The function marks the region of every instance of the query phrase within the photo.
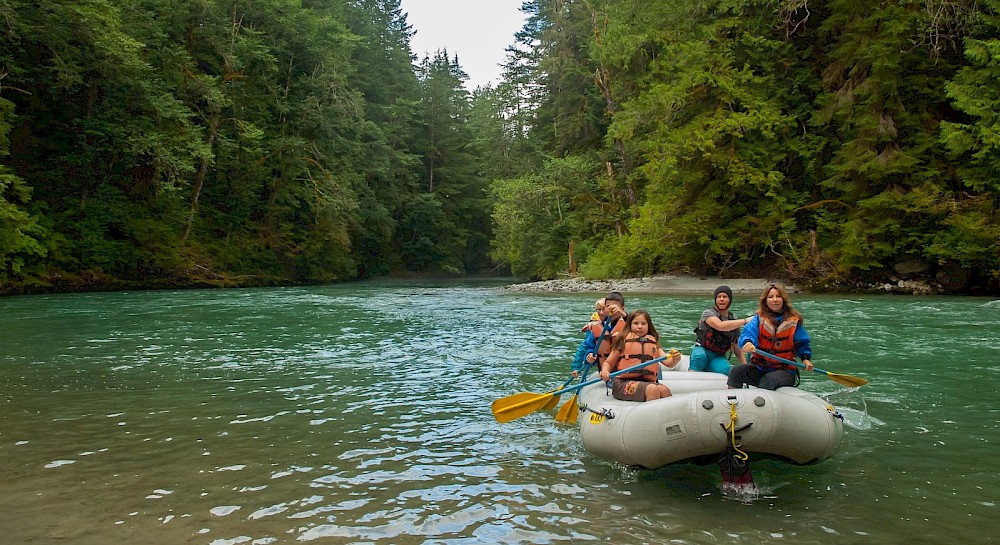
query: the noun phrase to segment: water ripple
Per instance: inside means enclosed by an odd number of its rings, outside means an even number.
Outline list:
[[[980,463],[992,458],[1000,411],[982,403],[992,395],[990,378],[997,374],[997,302],[971,298],[833,297],[796,298],[814,340],[817,366],[867,378],[871,385],[850,391],[820,375],[802,376],[802,386],[824,396],[844,414],[848,429],[841,449],[832,459],[804,468],[768,460],[753,463],[757,490],[748,498],[726,494],[714,466],[681,465],[648,472],[617,466],[583,452],[575,427],[554,424],[552,414],[534,414],[500,426],[488,410],[493,400],[516,392],[547,392],[563,382],[594,295],[508,293],[471,286],[363,285],[198,292],[148,292],[9,298],[0,329],[7,334],[0,369],[4,408],[0,413],[0,523],[11,542],[67,540],[80,545],[147,541],[207,544],[318,542],[417,543],[538,543],[602,541],[621,543],[824,543],[832,539],[859,543],[977,541],[978,532],[961,521],[995,516],[998,476]],[[694,319],[707,304],[703,297],[628,296],[629,306],[649,309],[666,345],[690,351]],[[738,315],[750,312],[750,298],[736,301]]]

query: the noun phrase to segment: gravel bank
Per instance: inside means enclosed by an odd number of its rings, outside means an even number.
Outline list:
[[[612,291],[619,291],[623,293],[676,294],[710,294],[720,285],[728,285],[734,293],[759,295],[771,280],[762,278],[742,279],[711,277],[666,275],[649,277],[608,280],[593,280],[578,278],[569,278],[507,285],[501,289],[515,291],[548,292],[590,292],[603,294]],[[790,294],[800,292],[794,285],[784,284]]]

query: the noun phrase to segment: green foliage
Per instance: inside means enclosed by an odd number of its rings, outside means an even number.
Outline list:
[[[243,4],[220,0],[41,1],[3,0],[5,35],[0,45],[1,102],[12,105],[20,116],[0,115],[0,139],[10,133],[14,152],[0,161],[5,213],[11,225],[2,256],[15,281],[43,287],[50,278],[74,278],[71,289],[94,287],[137,285],[233,285],[293,281],[332,281],[377,275],[408,267],[462,272],[486,268],[489,234],[487,193],[478,172],[475,140],[465,123],[470,101],[457,60],[443,59],[417,78],[409,45],[412,32],[397,0],[304,3],[270,0]],[[433,232],[434,252],[420,240],[425,232]],[[30,192],[38,220],[26,211]],[[434,212],[420,217],[411,207]]]
[[[1000,165],[1000,4],[995,0],[950,2],[945,10],[911,0],[738,1],[530,0],[522,4],[528,20],[509,51],[502,83],[469,93],[459,59],[442,50],[413,65],[411,30],[398,0],[234,3],[222,0],[0,0],[0,265],[6,289],[18,284],[45,289],[165,285],[235,285],[362,278],[402,270],[464,273],[506,267],[518,274],[550,278],[575,271],[598,278],[688,269],[699,273],[782,274],[796,279],[886,277],[901,260],[921,259],[934,271],[963,267],[982,278],[1000,279],[1000,188],[995,175]]]
[[[19,275],[27,260],[33,256],[42,257],[46,255],[46,250],[39,241],[45,234],[45,230],[40,226],[37,217],[28,212],[26,206],[30,200],[30,189],[21,178],[15,175],[4,165],[0,164],[0,278],[6,279]],[[9,154],[9,143],[8,136],[13,116],[13,103],[0,97],[0,158]]]
[[[362,144],[354,152],[363,168],[364,176],[356,180],[353,187],[358,203],[357,214],[350,217],[349,236],[356,255],[358,277],[383,275],[403,266],[396,234],[399,225],[397,219],[404,213],[406,200],[419,190],[423,147],[417,122],[421,106],[419,83],[413,70],[409,42],[412,32],[396,0],[359,0],[351,3],[356,6],[346,14],[349,26],[357,37],[356,45],[352,49],[352,60],[358,69],[352,83],[364,97],[365,114],[369,122],[358,126],[357,138]]]
[[[1000,3],[985,2],[978,32],[965,40],[964,56],[967,62],[944,87],[946,94],[964,117],[941,122],[940,140],[955,162],[954,175],[963,190],[946,193],[935,204],[941,223],[926,251],[928,257],[943,262],[957,262],[961,267],[982,271],[984,277],[1000,278],[1000,185],[996,174],[1000,165],[1000,94],[996,83],[1000,78],[1000,41],[995,36],[1000,27]]]
[[[891,274],[893,264],[917,257],[934,267],[958,264],[986,277],[998,277],[997,239],[999,194],[997,181],[1000,108],[996,2],[955,2],[940,10],[909,0],[870,3],[857,0],[831,0],[818,3],[716,0],[711,2],[612,0],[549,2],[527,2],[531,16],[521,37],[539,47],[512,53],[507,83],[520,84],[528,74],[544,84],[533,88],[531,140],[542,145],[536,153],[599,160],[606,166],[588,198],[610,223],[608,229],[595,229],[577,246],[589,248],[579,270],[587,276],[608,277],[685,270],[713,273],[779,274],[798,279],[829,278],[838,280]],[[559,232],[559,224],[541,231],[539,202],[522,196],[546,187],[545,178],[529,174],[494,180],[496,239],[494,257],[521,273],[548,276],[566,272],[543,258],[546,234]],[[582,136],[570,146],[558,138],[570,127],[589,127],[604,134],[602,141]],[[574,98],[589,106],[599,97],[606,119],[595,123],[592,109],[565,107]],[[964,58],[951,46],[965,39]],[[533,229],[533,239],[517,235],[525,229]]]
[[[596,189],[594,165],[584,159],[572,157],[564,159],[549,159],[538,174],[529,174],[516,178],[494,181],[492,188],[494,199],[493,216],[494,234],[492,255],[495,260],[509,264],[514,274],[528,274],[545,277],[553,277],[568,268],[570,243],[574,241],[583,241],[595,234],[606,223],[595,218],[599,213],[590,196]]]
[[[33,256],[42,257],[46,256],[46,250],[38,241],[45,236],[45,231],[39,224],[36,217],[30,214],[23,205],[28,201],[29,191],[23,180],[9,173],[6,168],[0,165],[0,276],[6,279],[20,274],[27,260]]]
[[[623,24],[621,32],[636,32],[636,37],[615,40],[627,44],[644,43],[643,49],[659,51],[650,63],[635,96],[626,101],[609,129],[609,137],[624,143],[641,162],[628,183],[646,196],[636,210],[627,239],[613,242],[615,259],[624,262],[625,272],[643,274],[689,266],[724,272],[782,229],[796,229],[788,220],[804,197],[777,167],[790,159],[786,137],[793,124],[777,97],[787,97],[790,92],[776,76],[787,71],[782,65],[774,66],[772,59],[791,57],[787,44],[769,36],[769,23],[754,16],[755,10],[749,6],[724,4],[709,15],[679,4],[662,10],[656,23],[668,30],[652,36],[642,27],[631,31]]]
[[[449,222],[440,197],[432,193],[416,194],[406,203],[403,216],[399,219],[400,233],[407,233],[407,238],[401,242],[402,247],[401,256],[409,270],[426,270],[436,263],[442,263],[448,252],[457,242],[449,239],[450,234],[455,231],[455,226]],[[457,266],[446,262],[440,267],[447,272],[457,272]],[[444,236],[444,241],[438,238]]]
[[[131,202],[121,190],[106,185],[98,188],[96,193],[90,198],[87,207],[68,212],[55,218],[54,228],[66,236],[55,249],[53,263],[64,270],[77,271],[95,271],[128,281],[147,281],[161,277],[178,265],[179,259],[175,250],[165,243],[177,234],[164,230],[164,226],[146,216],[142,206]]]
[[[399,223],[401,245],[400,253],[411,270],[437,269],[452,273],[486,270],[489,264],[487,256],[490,226],[487,221],[489,207],[486,191],[486,182],[480,174],[475,143],[468,122],[470,103],[469,96],[463,85],[468,76],[462,71],[457,58],[449,58],[445,50],[424,58],[418,69],[421,97],[420,125],[422,140],[423,171],[420,182],[420,191],[409,205],[404,205],[403,216]],[[428,235],[435,244],[433,252],[427,248]],[[425,217],[417,218],[415,208],[424,212]]]

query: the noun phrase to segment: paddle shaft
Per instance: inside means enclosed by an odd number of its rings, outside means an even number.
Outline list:
[[[562,393],[578,390],[586,386],[602,381],[602,378],[595,378],[570,387],[549,393],[537,394],[529,397],[522,393],[516,394],[494,401],[492,405],[492,411],[495,418],[498,422],[504,423],[531,413],[543,407],[553,399],[557,399]],[[613,377],[640,369],[646,366],[663,361],[668,356],[663,356],[649,361],[640,363],[613,373],[609,376]],[[516,399],[521,400],[510,405],[506,404]]]
[[[578,384],[549,393],[539,394],[532,398],[521,401],[494,411],[494,413],[503,412],[510,412],[523,407],[536,404],[540,407],[545,403],[538,403],[550,396],[554,397],[572,391],[576,391],[586,386],[603,381],[598,377]],[[663,361],[666,356],[643,362],[627,368],[611,373],[609,378],[640,369],[646,366]],[[516,394],[513,396],[508,396],[505,400],[524,395],[522,394]]]
[[[666,359],[669,356],[663,356],[658,358],[637,364],[610,374],[608,378],[613,378],[620,375],[637,370],[655,363],[659,363]],[[576,391],[584,387],[604,380],[600,378],[593,378],[595,379],[588,380],[577,385],[566,388],[553,393],[552,395],[560,395],[567,392]]]
[[[780,362],[788,364],[793,365],[801,369],[806,369],[805,365],[795,361],[786,359],[766,352],[757,348],[755,352],[770,359]],[[813,371],[823,374],[830,375],[830,373],[824,370],[814,367],[813,366]]]
[[[598,351],[605,336],[612,328],[612,321],[609,319],[605,319],[602,323],[602,330],[592,350],[588,351],[587,356],[594,354],[596,360]],[[587,357],[585,355],[583,362],[584,363],[583,372],[579,376],[583,378],[591,365],[591,362],[587,361]],[[571,377],[570,381],[563,385],[564,389],[574,377]]]
[[[602,341],[606,333],[611,330],[611,324],[609,320],[601,323],[603,326],[600,334],[593,349],[587,352],[587,355],[594,354],[596,356]],[[592,364],[587,360],[585,355],[583,362],[584,364],[583,371],[577,374],[580,378],[581,382]],[[559,389],[568,387],[577,376],[570,376]]]
[[[582,383],[592,364],[586,358],[592,354],[598,359],[598,352],[604,337],[611,330],[611,323],[610,319],[605,319],[602,323],[602,330],[593,347],[584,357],[582,370],[578,371],[576,376],[572,376],[561,388],[567,387],[577,375]],[[577,412],[576,391],[569,402],[565,403],[557,413],[555,419],[560,422],[570,422],[574,420]]]
[[[611,322],[606,320],[601,323],[601,333],[597,338],[597,343],[592,350],[587,351],[587,355],[596,354],[604,338],[604,334],[611,330]],[[507,407],[507,411],[519,409],[536,402],[540,399],[536,396],[514,404]],[[559,394],[553,394],[541,407],[542,410],[552,410],[555,406],[559,404]],[[586,373],[590,368],[590,364],[584,355],[584,370],[583,374],[577,374],[582,381]],[[560,390],[572,384],[576,377],[572,375],[556,390]],[[563,409],[570,410],[566,407],[571,403],[566,403],[556,416],[556,420],[560,420],[560,414],[563,414]],[[573,394],[573,401],[576,401],[576,394]]]

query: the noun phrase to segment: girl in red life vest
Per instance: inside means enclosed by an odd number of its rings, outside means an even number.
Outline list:
[[[729,371],[728,388],[741,388],[747,385],[773,390],[783,386],[794,386],[798,378],[798,369],[794,366],[778,362],[756,353],[756,348],[791,361],[798,355],[807,370],[812,370],[810,337],[804,326],[801,314],[795,310],[785,289],[777,284],[769,284],[760,298],[758,311],[745,326],[738,342],[745,354],[753,354],[747,365],[736,365]]]
[[[658,341],[659,337],[647,311],[640,308],[628,314],[625,321],[627,332],[617,339],[607,359],[601,364],[601,378],[608,382],[611,372],[631,367],[641,362],[663,357],[667,357],[663,364],[673,368],[681,359],[680,353],[674,350],[668,355],[661,347]],[[612,394],[616,399],[634,401],[647,401],[670,396],[671,392],[667,386],[658,383],[660,372],[659,363],[654,363],[645,368],[616,376],[612,385]]]

